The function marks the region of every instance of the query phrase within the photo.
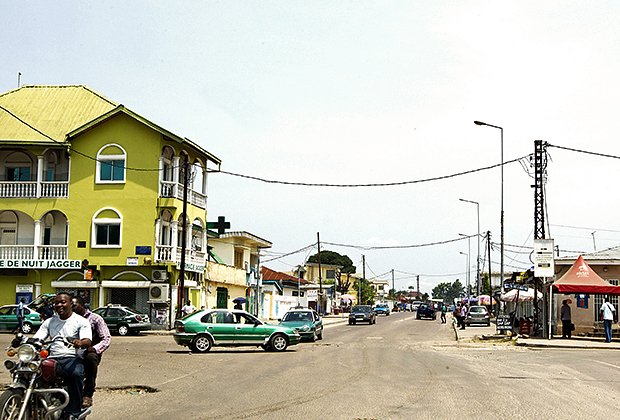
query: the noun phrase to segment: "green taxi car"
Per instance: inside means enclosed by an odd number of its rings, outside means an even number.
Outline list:
[[[176,343],[182,346],[190,347],[194,352],[203,353],[207,352],[214,346],[259,346],[268,351],[283,352],[288,346],[298,344],[301,336],[294,329],[277,325],[266,324],[251,314],[242,310],[213,309],[197,311],[177,320],[174,325],[175,329],[173,336]]]
[[[17,305],[6,305],[0,307],[0,329],[13,331],[18,327],[17,315]],[[40,327],[42,320],[40,314],[27,306],[24,306],[24,318],[21,330],[22,333],[29,334]]]
[[[323,337],[323,326],[322,319],[316,311],[309,309],[292,309],[285,313],[285,314],[280,321],[280,325],[292,328],[298,331],[303,341],[304,340],[309,340],[313,342],[317,340],[321,340]]]

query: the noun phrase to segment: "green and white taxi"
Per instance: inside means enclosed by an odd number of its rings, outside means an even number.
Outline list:
[[[192,351],[202,353],[207,352],[214,346],[259,346],[268,351],[275,351],[280,352],[286,350],[288,346],[299,344],[300,336],[298,332],[292,328],[264,323],[253,315],[243,310],[212,309],[198,311],[175,321],[175,331],[173,335],[175,342],[180,345],[190,347]]]
[[[318,313],[312,309],[296,308],[287,311],[280,321],[280,325],[292,328],[297,330],[301,336],[302,340],[314,341],[323,339],[323,325],[322,320]]]

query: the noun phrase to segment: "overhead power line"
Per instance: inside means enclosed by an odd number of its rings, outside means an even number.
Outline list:
[[[332,187],[345,188],[368,187],[378,187],[395,186],[422,183],[441,180],[470,174],[503,166],[509,164],[520,161],[522,159],[530,158],[531,154],[529,154],[524,156],[497,164],[452,174],[416,180],[379,183],[353,184],[340,184],[320,183],[298,182],[276,180],[272,180],[264,178],[225,171],[220,170],[211,172],[216,173],[220,173],[228,175],[262,182],[272,184],[276,184],[297,186],[318,187]]]
[[[474,235],[462,236],[457,238],[441,241],[428,243],[408,245],[381,246],[364,246],[360,245],[344,244],[328,242],[321,242],[328,245],[351,248],[362,250],[371,250],[394,249],[400,249],[415,248],[431,246],[440,245],[464,240],[470,238],[479,236],[476,234],[472,234]]]

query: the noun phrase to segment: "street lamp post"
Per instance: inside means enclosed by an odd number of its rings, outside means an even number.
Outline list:
[[[477,262],[476,271],[477,291],[477,295],[480,296],[481,292],[481,284],[480,261],[480,222],[479,203],[475,201],[463,199],[459,199],[460,201],[468,203],[475,204],[477,212],[477,235],[478,233],[477,242]]]
[[[504,186],[504,172],[503,168],[504,164],[503,153],[503,128],[499,126],[494,125],[485,123],[480,121],[474,121],[474,124],[481,126],[487,126],[499,129],[500,130],[501,140],[500,150],[501,158],[501,207],[500,214],[501,212],[500,221],[500,286],[503,291],[504,277],[504,198],[503,200],[504,192],[503,194]]]
[[[470,285],[470,255],[469,253],[459,252],[461,255],[465,255],[467,257],[466,262],[467,266],[466,275],[466,284],[467,300],[467,304],[470,304],[470,291],[469,293]]]

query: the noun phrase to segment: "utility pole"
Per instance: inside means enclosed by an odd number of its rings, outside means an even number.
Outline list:
[[[491,232],[487,230],[487,253],[489,260],[489,266],[488,270],[489,276],[489,293],[491,309],[491,314],[493,311],[494,302],[493,299],[492,276],[491,252]]]
[[[394,269],[391,270],[392,284],[392,294],[394,298],[396,293],[395,289],[394,274]]]
[[[180,272],[179,270],[178,289],[177,309],[176,313],[177,318],[181,318],[181,308],[183,307],[184,295],[184,285],[187,239],[187,201],[189,177],[189,168],[188,155],[185,153],[183,164],[183,198],[182,230]]]
[[[420,277],[418,274],[416,278],[417,290],[417,297],[419,300],[420,294],[419,277]]]
[[[535,140],[534,167],[535,192],[534,197],[535,204],[534,215],[534,240],[541,239],[546,239],[545,228],[545,207],[544,188],[547,163],[546,144],[541,140]],[[538,326],[540,318],[539,312],[540,312],[538,300],[538,284],[546,282],[546,278],[540,278],[534,277],[534,332],[538,331]],[[543,321],[542,319],[543,328],[547,324],[544,319],[545,313],[543,309]],[[548,319],[551,320],[551,312],[549,310]],[[594,239],[594,231],[592,234]]]
[[[318,303],[319,308],[318,306],[319,311],[318,312],[322,315],[324,315],[323,300],[322,280],[321,265],[321,258],[320,237],[319,232],[317,232],[317,239],[318,253],[317,257],[318,261],[319,288]]]
[[[365,271],[366,273],[365,255],[362,255],[363,274],[362,281],[359,282],[358,293],[358,304],[362,304],[361,299],[362,301],[362,282],[365,282],[365,276],[366,278]]]

